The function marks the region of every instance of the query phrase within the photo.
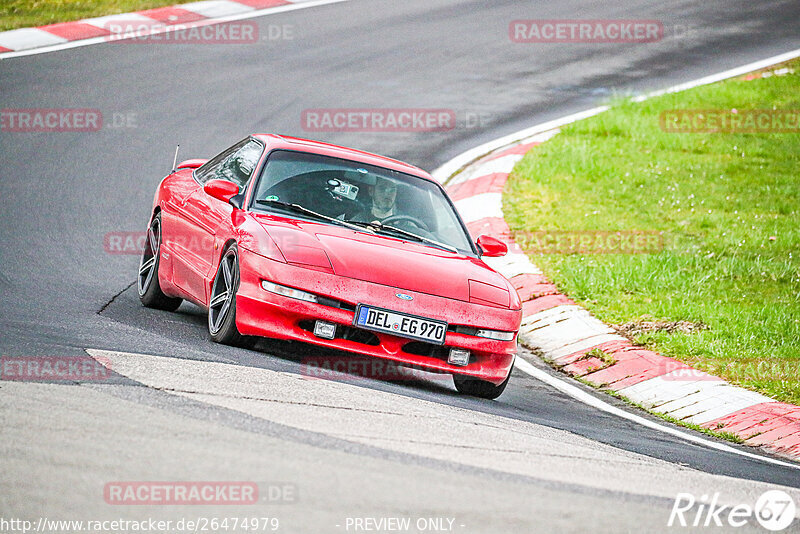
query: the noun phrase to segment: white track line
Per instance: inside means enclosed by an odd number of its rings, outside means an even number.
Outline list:
[[[616,407],[559,378],[555,377],[544,371],[537,368],[519,356],[515,362],[515,368],[587,405],[605,412],[636,423],[651,429],[660,431],[696,444],[724,452],[731,453],[768,463],[800,470],[800,465],[790,463],[740,450],[721,443],[710,441],[654,422]]]
[[[336,3],[346,2],[349,0],[298,0],[302,3],[294,3],[289,5],[273,7],[219,18],[154,28],[149,34],[153,35],[167,32],[173,30],[176,26],[180,28],[196,27],[259,17]],[[68,42],[56,45],[18,51],[0,53],[0,60],[46,53],[108,42],[109,36],[98,37]],[[177,5],[182,8],[186,6]]]

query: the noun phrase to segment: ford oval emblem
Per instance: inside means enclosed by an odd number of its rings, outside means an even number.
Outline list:
[[[406,294],[398,293],[397,292],[396,297],[402,300],[410,301],[413,300],[413,296]]]

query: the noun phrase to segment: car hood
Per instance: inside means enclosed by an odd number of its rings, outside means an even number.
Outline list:
[[[260,214],[255,217],[274,241],[288,263],[329,271],[337,275],[389,286],[402,290],[425,293],[465,301],[508,308],[512,301],[507,280],[476,258],[395,238],[358,232],[347,228]]]

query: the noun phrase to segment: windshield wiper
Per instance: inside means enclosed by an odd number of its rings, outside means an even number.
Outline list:
[[[313,211],[298,204],[285,202],[277,200],[256,199],[255,203],[262,205],[276,206],[282,209],[293,212],[302,214],[339,225],[347,227],[351,229],[361,231],[362,228],[354,224]]]
[[[455,253],[459,251],[454,247],[445,244],[396,227],[388,225],[384,225],[376,221],[368,224],[372,227],[380,231],[384,231],[393,233],[407,237],[417,241]]]
[[[327,216],[304,207],[298,204],[285,202],[277,200],[256,199],[256,204],[276,206],[285,210],[303,214],[322,220],[323,220],[359,231],[366,229],[374,233],[376,230],[399,235],[436,247],[455,253],[459,253],[456,248],[393,226],[388,225],[384,225],[377,221],[371,222],[351,221],[347,221]]]

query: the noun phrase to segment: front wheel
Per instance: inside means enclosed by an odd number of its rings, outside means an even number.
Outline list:
[[[137,279],[137,287],[139,298],[144,306],[169,311],[175,311],[180,305],[183,299],[168,296],[161,290],[158,278],[158,273],[160,262],[160,247],[162,243],[162,235],[161,214],[159,213],[154,216],[149,225],[140,263]]]
[[[240,278],[239,274],[238,251],[236,244],[232,244],[223,255],[212,285],[208,311],[208,327],[210,338],[217,343],[243,347],[252,346],[251,338],[241,335],[236,326],[236,294],[238,290]]]
[[[463,375],[454,374],[453,377],[454,384],[459,393],[481,398],[490,399],[496,399],[503,393],[510,379],[511,371],[508,376],[501,384],[497,385],[490,382]]]

